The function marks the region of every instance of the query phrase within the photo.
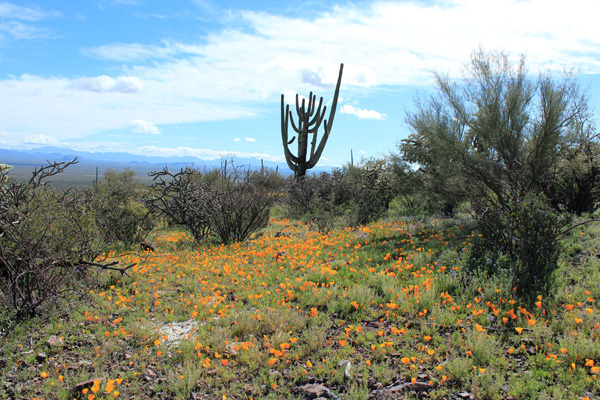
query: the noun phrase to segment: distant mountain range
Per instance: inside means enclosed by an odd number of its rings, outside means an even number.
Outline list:
[[[172,172],[189,166],[203,170],[210,170],[221,167],[221,159],[205,160],[193,156],[177,157],[144,156],[121,152],[98,152],[96,153],[49,146],[26,150],[12,150],[0,149],[0,163],[7,164],[14,166],[9,175],[19,179],[29,178],[34,169],[51,162],[61,162],[70,161],[76,157],[79,163],[70,167],[62,173],[61,181],[67,179],[74,185],[89,184],[96,179],[96,170],[101,180],[102,175],[109,169],[120,171],[128,168],[134,171],[140,180],[149,181],[148,173],[154,171],[161,170],[167,165]],[[280,174],[287,175],[292,174],[286,163],[279,163],[253,158],[226,157],[227,160],[233,160],[234,164],[243,168],[260,169],[263,164],[265,168],[277,169]],[[309,171],[315,173],[326,171],[332,171],[330,167],[313,168]]]
[[[168,157],[135,155],[130,153],[122,152],[91,152],[74,150],[66,148],[52,147],[47,146],[37,148],[30,150],[8,150],[0,149],[0,161],[6,164],[15,165],[33,164],[37,165],[40,161],[45,162],[48,160],[53,161],[67,161],[77,157],[80,163],[111,164],[148,164],[160,166],[170,165],[177,165],[203,167],[218,167],[221,163],[221,159],[211,160],[204,160],[193,156],[178,157],[174,156]],[[228,157],[226,159],[233,159],[235,164],[244,166],[257,167],[261,167],[261,159],[252,158]],[[287,168],[286,163],[277,163],[269,161],[264,161],[264,166],[271,168]]]

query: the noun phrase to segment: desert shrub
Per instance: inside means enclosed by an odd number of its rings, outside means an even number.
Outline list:
[[[387,159],[368,159],[361,162],[358,167],[350,167],[350,172],[356,177],[353,179],[354,187],[351,206],[353,211],[351,221],[352,225],[362,225],[373,221],[383,216],[389,208],[393,195],[393,175],[390,164]]]
[[[153,212],[164,216],[173,223],[187,228],[197,241],[205,239],[210,232],[210,211],[211,194],[209,183],[202,181],[202,174],[194,168],[183,169],[179,172],[173,173],[166,167],[161,171],[155,171],[150,174],[153,178],[154,182],[151,187],[151,195],[147,201],[148,208]]]
[[[338,170],[334,170],[332,174],[326,173],[322,173],[317,176],[305,176],[296,180],[289,180],[285,200],[285,205],[286,209],[285,214],[287,217],[307,221],[316,226],[320,232],[325,232],[332,229],[336,221],[344,215],[344,210],[342,207],[350,196],[348,192],[351,186],[342,184],[342,173]]]
[[[96,212],[96,221],[103,233],[105,242],[112,244],[120,242],[127,246],[143,241],[154,226],[153,220],[149,211],[144,204],[144,198],[148,190],[145,184],[135,181],[135,171],[127,169],[120,173],[110,170],[105,173],[104,178],[99,184],[95,185],[92,191],[94,205]]]
[[[219,238],[222,243],[226,244],[236,241],[242,241],[248,238],[251,234],[264,227],[268,224],[270,210],[275,200],[275,196],[268,187],[255,185],[252,181],[252,175],[250,171],[243,171],[234,167],[230,167],[230,171],[220,183],[211,187],[212,194],[209,206],[209,220],[212,233]]]
[[[552,272],[556,269],[560,248],[560,239],[562,231],[570,222],[569,215],[559,214],[551,208],[544,197],[537,195],[528,195],[523,197],[512,198],[503,205],[479,204],[480,209],[486,210],[478,218],[478,225],[483,236],[480,245],[493,250],[495,260],[504,260],[499,262],[492,262],[489,266],[494,269],[501,265],[507,266],[513,287],[517,287],[520,293],[525,296],[533,295],[535,291],[547,292],[551,286],[552,278]],[[508,263],[502,256],[510,258]]]
[[[152,195],[148,201],[149,208],[165,216],[174,223],[185,227],[191,232],[197,241],[202,241],[211,235],[226,244],[236,241],[243,241],[253,233],[267,225],[270,210],[276,198],[270,188],[253,184],[251,170],[243,170],[230,163],[224,162],[220,170],[214,170],[203,174],[194,168],[187,168],[177,173],[171,173],[166,167],[163,171],[151,173],[155,182],[151,187]]]
[[[388,209],[393,196],[392,174],[388,162],[384,159],[372,159],[361,162],[358,166],[349,166],[333,169],[331,173],[322,173],[317,176],[308,176],[295,180],[288,181],[286,199],[287,217],[302,219],[317,225],[320,231],[326,231],[332,229],[336,223],[348,226],[353,226],[365,224],[383,216]]]
[[[61,172],[76,160],[65,163],[52,163],[35,171],[30,181],[6,181],[0,185],[0,291],[2,304],[11,310],[17,319],[37,315],[43,305],[55,303],[64,298],[66,294],[80,288],[85,283],[86,271],[90,262],[99,255],[103,248],[103,243],[95,222],[94,214],[88,207],[80,191],[57,192],[42,183],[43,179]]]
[[[283,187],[286,179],[283,175],[279,174],[278,169],[273,170],[269,168],[261,168],[260,170],[252,172],[250,175],[250,180],[252,184],[258,187],[263,188],[268,190],[272,193],[278,193]]]

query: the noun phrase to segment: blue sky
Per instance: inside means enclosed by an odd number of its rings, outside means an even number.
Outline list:
[[[209,160],[230,154],[283,162],[280,126],[280,95],[293,105],[295,92],[306,97],[311,90],[331,102],[340,62],[345,64],[338,108],[330,138],[319,165],[339,165],[349,160],[351,148],[356,158],[384,155],[409,133],[404,123],[406,111],[412,109],[415,94],[433,91],[433,70],[457,76],[475,49],[505,50],[516,58],[524,52],[531,71],[571,67],[579,71],[582,86],[589,88],[591,103],[600,109],[600,37],[597,33],[597,0],[511,0],[308,1],[115,0],[77,1],[71,0],[0,2],[0,148],[25,149],[49,145],[89,151],[124,151],[137,154],[195,156]]]

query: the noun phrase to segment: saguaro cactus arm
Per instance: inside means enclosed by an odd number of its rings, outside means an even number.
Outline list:
[[[323,97],[320,98],[318,106],[316,104],[316,95],[310,92],[307,103],[305,98],[300,101],[298,93],[296,96],[296,113],[298,117],[298,123],[294,122],[293,114],[289,109],[289,105],[286,106],[284,100],[284,94],[281,98],[281,106],[282,140],[284,148],[284,153],[288,166],[295,172],[297,177],[303,176],[307,169],[314,167],[320,158],[330,134],[336,110],[344,64],[340,64],[340,68],[329,119],[325,119],[327,106],[323,106]],[[294,135],[289,141],[288,123],[291,119],[292,130],[298,135],[298,152],[296,156],[291,153],[289,147],[294,141],[296,137]],[[324,134],[317,147],[317,133],[324,120]],[[311,143],[310,155],[307,161],[308,139],[309,134],[313,135]]]

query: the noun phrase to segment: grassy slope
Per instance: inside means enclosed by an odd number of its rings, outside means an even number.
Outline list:
[[[468,232],[455,221],[377,223],[353,230],[336,230],[324,236],[299,223],[278,219],[259,237],[227,247],[194,248],[188,235],[168,231],[156,238],[157,252],[122,255],[123,263],[137,263],[127,278],[115,272],[98,277],[104,285],[95,289],[66,317],[20,325],[2,340],[0,355],[0,397],[57,399],[160,398],[200,399],[301,398],[301,385],[319,382],[341,399],[359,399],[386,395],[413,398],[454,398],[467,391],[477,398],[593,398],[600,393],[597,377],[600,363],[599,313],[596,300],[600,299],[599,226],[584,227],[566,241],[556,293],[530,307],[513,299],[513,291],[501,276],[474,276],[464,271],[462,260],[470,244]],[[184,331],[186,337],[175,344],[162,328],[171,325]],[[101,379],[84,394],[74,389],[77,384],[92,379]],[[52,335],[63,337],[63,345],[51,348],[44,343]],[[392,386],[399,393],[381,391]]]

